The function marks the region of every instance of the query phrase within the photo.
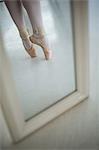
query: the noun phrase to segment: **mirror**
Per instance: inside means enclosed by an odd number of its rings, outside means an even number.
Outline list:
[[[41,48],[35,45],[37,51],[38,57],[32,59],[25,51],[20,38],[16,27],[12,20],[4,3],[0,3],[0,21],[1,19],[0,25],[2,30],[6,52],[11,64],[13,76],[15,83],[16,91],[21,105],[24,113],[24,118],[26,121],[35,116],[64,98],[65,97],[72,93],[76,90],[75,69],[75,54],[73,42],[73,35],[71,11],[71,5],[69,0],[41,0],[40,2],[42,18],[47,38],[53,53],[52,59],[47,61],[44,58]],[[29,33],[31,33],[31,25],[28,18],[26,11],[24,9],[25,22],[28,27]]]

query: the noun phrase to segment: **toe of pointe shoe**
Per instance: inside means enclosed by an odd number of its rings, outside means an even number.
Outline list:
[[[50,50],[46,52],[44,52],[45,55],[45,59],[48,60],[52,59],[52,51]]]
[[[26,50],[31,57],[32,58],[37,57],[34,47],[29,48],[31,49],[26,49]]]

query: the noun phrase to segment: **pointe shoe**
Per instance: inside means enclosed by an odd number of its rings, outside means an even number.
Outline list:
[[[33,44],[31,44],[31,48],[27,49],[25,45],[24,44],[24,40],[26,39],[22,39],[24,47],[27,52],[32,58],[36,57],[35,47],[34,49]]]
[[[40,46],[43,50],[45,57],[46,60],[48,60],[52,58],[52,51],[48,49],[44,36],[45,35],[34,35],[30,36],[30,41],[35,44]]]
[[[33,45],[30,40],[29,37],[28,33],[25,31],[20,31],[19,34],[20,32],[20,36],[22,40],[23,45],[28,54],[33,58],[36,57],[36,52],[34,47],[33,46]],[[28,47],[27,49],[27,46],[25,44],[26,42],[30,44]]]

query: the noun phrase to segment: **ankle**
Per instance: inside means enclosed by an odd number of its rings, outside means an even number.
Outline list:
[[[43,30],[40,28],[34,28],[33,31],[33,35],[36,37],[44,37],[45,33],[44,30]]]
[[[29,37],[28,32],[24,29],[20,29],[22,30],[19,30],[20,37],[24,40],[29,39]]]

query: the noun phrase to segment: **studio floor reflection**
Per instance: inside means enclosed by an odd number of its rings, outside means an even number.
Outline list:
[[[70,5],[69,1],[65,0],[42,0],[41,3],[43,20],[46,33],[47,36],[53,52],[53,56],[52,60],[46,61],[44,58],[42,50],[38,47],[36,47],[37,49],[38,57],[33,59],[31,59],[25,51],[20,38],[17,30],[4,4],[5,3],[0,3],[0,21],[1,19],[0,26],[2,27],[2,31],[4,38],[4,42],[7,54],[10,60],[12,66],[12,70],[18,96],[24,112],[24,115],[25,121],[39,112],[53,104],[63,97],[69,94],[75,90],[76,89],[75,85],[75,74],[74,57],[74,53],[72,35],[72,29],[71,18]],[[26,22],[30,27],[30,24],[26,15],[25,13],[26,18]]]

